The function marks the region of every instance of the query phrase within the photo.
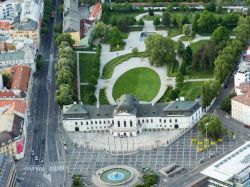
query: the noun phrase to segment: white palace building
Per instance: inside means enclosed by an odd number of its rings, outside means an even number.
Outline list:
[[[117,100],[116,105],[102,105],[98,106],[78,104],[67,105],[63,107],[63,126],[66,131],[99,132],[109,131],[114,137],[125,137],[136,136],[146,130],[157,130],[180,129],[186,129],[196,124],[203,115],[202,109],[199,103],[195,101],[176,101],[169,103],[141,104],[138,99],[130,95],[123,95]]]

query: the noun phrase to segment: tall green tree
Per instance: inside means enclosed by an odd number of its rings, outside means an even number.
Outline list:
[[[60,34],[56,39],[56,43],[58,47],[62,41],[67,41],[71,47],[75,42],[71,37],[71,35],[67,33],[62,33],[64,34]]]
[[[208,116],[203,117],[200,121],[198,125],[198,129],[199,131],[203,136],[204,137],[206,136],[206,132],[207,132],[207,136],[213,140],[216,140],[222,137],[223,133],[223,131],[222,127],[221,122],[217,116],[214,113]]]
[[[215,28],[216,28],[218,24],[217,25],[217,21],[213,14],[207,11],[203,11],[198,21],[198,27],[200,32],[209,33],[213,32]]]
[[[212,40],[216,42],[217,44],[221,42],[225,41],[229,39],[230,33],[228,29],[224,26],[220,26],[218,27],[214,30],[214,31],[212,35]]]
[[[162,20],[162,24],[168,27],[170,27],[171,23],[171,16],[166,10],[164,13],[163,11]]]
[[[175,51],[174,47],[173,42],[171,39],[164,37],[163,36],[158,34],[154,34],[154,35],[147,36],[149,37],[145,40],[146,49],[149,55],[149,58],[150,62],[152,65],[161,66],[164,64],[167,64],[168,62],[172,62],[175,57]]]
[[[67,84],[62,84],[58,87],[60,88],[56,91],[56,96],[55,101],[56,99],[57,104],[61,106],[71,104],[73,103],[73,92],[71,86]]]

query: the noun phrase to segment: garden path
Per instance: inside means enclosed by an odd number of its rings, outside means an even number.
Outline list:
[[[134,57],[122,63],[115,67],[111,78],[106,80],[102,79],[98,81],[97,90],[99,90],[103,88],[106,88],[106,94],[107,98],[110,103],[111,104],[115,104],[115,100],[113,98],[112,93],[114,84],[121,75],[129,70],[139,67],[146,67],[151,69],[157,72],[160,78],[161,84],[161,85],[160,89],[158,93],[152,101],[154,103],[156,103],[162,96],[165,92],[168,86],[169,86],[175,87],[175,78],[168,78],[166,75],[166,67],[158,67],[152,66],[149,64],[149,60],[150,59],[146,58],[141,59],[141,58]]]
[[[206,78],[202,79],[189,79],[183,81],[185,82],[193,82],[206,81],[214,80],[214,78]]]

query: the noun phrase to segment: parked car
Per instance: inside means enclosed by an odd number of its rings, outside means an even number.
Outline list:
[[[228,119],[230,119],[232,118],[228,115],[226,115],[224,116]]]
[[[31,155],[34,156],[35,156],[34,150],[32,150]]]
[[[206,160],[205,158],[201,158],[198,162],[200,164],[204,163]]]
[[[214,152],[210,153],[209,154],[209,158],[212,158],[218,155],[218,153]]]
[[[35,161],[38,161],[38,156],[35,156]]]

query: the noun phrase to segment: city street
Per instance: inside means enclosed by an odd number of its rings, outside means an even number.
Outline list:
[[[58,128],[57,127],[59,110],[54,100],[55,90],[55,83],[54,60],[56,57],[56,49],[54,41],[53,26],[56,22],[63,20],[55,19],[51,19],[49,26],[49,33],[46,35],[41,35],[41,43],[39,53],[43,56],[44,60],[43,68],[34,74],[34,82],[32,90],[32,97],[30,109],[26,151],[25,156],[22,160],[16,162],[17,168],[17,176],[26,179],[18,184],[24,187],[32,187],[37,186],[42,187],[55,187],[63,186],[65,171],[63,163],[63,156],[62,152],[63,146],[60,141]],[[53,1],[53,7],[56,7],[58,1]],[[38,160],[34,160],[37,155]],[[33,151],[34,155],[31,155]]]

